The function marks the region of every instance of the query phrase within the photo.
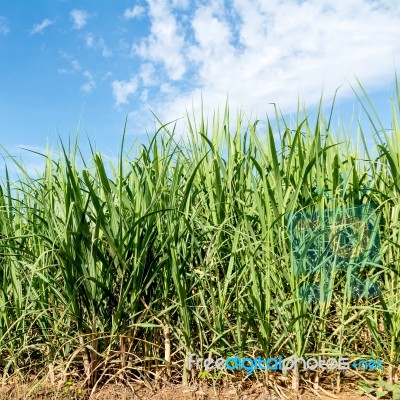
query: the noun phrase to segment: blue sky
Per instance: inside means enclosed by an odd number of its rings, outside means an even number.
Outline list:
[[[337,115],[347,121],[356,103],[350,85],[356,85],[356,75],[369,93],[385,123],[389,123],[390,97],[394,90],[394,76],[400,53],[400,2],[396,0],[252,0],[209,1],[169,0],[132,1],[128,0],[104,1],[41,0],[33,2],[24,0],[0,0],[0,144],[13,154],[19,154],[21,146],[41,151],[48,145],[56,147],[59,134],[65,142],[70,134],[74,134],[79,123],[83,147],[86,133],[101,153],[116,157],[126,116],[128,120],[129,140],[145,140],[146,131],[154,131],[153,111],[165,122],[184,116],[186,108],[193,107],[198,112],[202,94],[206,111],[212,112],[218,105],[223,106],[227,95],[234,110],[238,106],[262,119],[274,110],[269,103],[277,103],[285,114],[294,113],[299,96],[311,112],[318,102],[323,89],[327,106],[336,88],[343,84],[338,94]],[[26,154],[23,158],[34,167],[39,161]]]

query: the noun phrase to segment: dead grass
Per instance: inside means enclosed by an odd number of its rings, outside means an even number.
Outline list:
[[[90,395],[90,391],[81,389],[78,385],[60,389],[60,387],[49,385],[41,385],[34,390],[34,383],[30,384],[6,385],[0,388],[0,400],[88,400],[86,399],[95,400],[215,400],[219,399],[228,400],[279,400],[283,399],[292,400],[326,400],[330,399],[349,400],[364,400],[368,397],[363,397],[357,394],[350,386],[337,395],[332,391],[325,390],[321,391],[313,391],[309,389],[303,389],[302,393],[295,394],[281,388],[279,393],[271,390],[268,394],[260,384],[255,384],[243,390],[239,390],[233,387],[214,389],[210,386],[204,385],[194,385],[187,387],[180,385],[169,385],[159,390],[154,391],[142,385],[135,385],[130,388],[121,384],[113,384],[105,386],[97,390],[95,394]]]

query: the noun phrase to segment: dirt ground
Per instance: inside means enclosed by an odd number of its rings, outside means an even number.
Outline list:
[[[34,394],[28,394],[32,386],[20,385],[8,385],[0,388],[0,400],[82,400],[86,399],[97,400],[215,400],[219,399],[226,400],[279,400],[283,399],[292,400],[326,400],[330,399],[351,400],[365,400],[372,397],[360,396],[353,390],[347,389],[338,394],[324,390],[320,390],[317,392],[306,390],[301,393],[296,395],[284,389],[279,389],[280,393],[266,393],[262,387],[255,385],[239,393],[234,389],[230,389],[215,391],[212,387],[202,386],[203,387],[193,386],[188,388],[181,385],[171,385],[158,391],[153,391],[143,386],[127,387],[121,384],[113,384],[96,391],[96,393],[90,397],[90,393],[82,391],[76,388],[69,388],[59,389],[55,387],[40,388],[36,389]]]

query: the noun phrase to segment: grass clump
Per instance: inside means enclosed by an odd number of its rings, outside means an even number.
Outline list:
[[[125,154],[123,141],[118,162],[108,167],[102,155],[93,150],[89,162],[81,154],[77,144],[68,150],[61,144],[59,153],[44,155],[46,162],[43,174],[33,178],[20,163],[21,176],[13,182],[8,173],[0,186],[0,369],[3,381],[14,378],[27,379],[33,374],[54,379],[81,374],[92,387],[109,380],[190,379],[184,363],[190,352],[203,355],[278,356],[379,358],[387,364],[389,385],[396,381],[400,350],[399,266],[400,224],[400,132],[395,108],[393,112],[393,129],[383,132],[372,124],[375,156],[360,126],[358,142],[348,137],[339,141],[321,112],[314,126],[299,112],[299,124],[292,130],[280,116],[275,128],[270,121],[261,132],[257,121],[248,121],[240,112],[233,129],[227,106],[221,119],[216,113],[211,124],[188,117],[187,136],[178,142],[170,125],[162,125],[149,142]],[[364,266],[360,273],[380,286],[377,296],[353,297],[348,292],[348,270],[338,270],[329,275],[331,290],[325,301],[303,302],[299,288],[306,281],[322,286],[323,279],[318,274],[303,276],[296,273],[288,230],[288,214],[303,210],[335,210],[372,204],[376,207],[381,260]],[[297,388],[302,373],[293,371],[293,387]],[[339,387],[342,377],[338,372],[336,380]]]

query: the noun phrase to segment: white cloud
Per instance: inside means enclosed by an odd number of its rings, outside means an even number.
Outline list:
[[[92,75],[89,71],[85,71],[83,74],[84,77],[87,78],[87,82],[81,86],[80,90],[83,92],[88,93],[92,92],[96,86],[95,80],[94,79]]]
[[[148,89],[144,89],[146,90],[143,90],[140,96],[140,100],[145,103],[147,102],[149,94],[148,91]]]
[[[113,75],[111,71],[107,71],[106,74],[103,75],[102,80],[106,80],[107,79]]]
[[[172,6],[176,8],[178,8],[187,9],[189,6],[189,0],[172,0]]]
[[[71,63],[72,68],[75,70],[80,70],[81,68],[79,61],[76,60],[72,60]]]
[[[73,21],[73,28],[77,30],[79,30],[83,28],[87,23],[88,17],[89,19],[89,14],[84,10],[75,9],[71,11],[70,16]]]
[[[97,47],[101,49],[103,58],[104,57],[107,58],[112,56],[112,52],[111,51],[107,46],[103,38],[100,38],[97,44]]]
[[[139,45],[133,45],[133,52],[144,59],[160,63],[164,66],[169,78],[173,80],[180,80],[186,71],[185,60],[182,52],[184,47],[184,37],[180,30],[175,15],[171,12],[168,0],[149,0],[149,14],[151,21],[151,33],[147,38],[142,40]]]
[[[113,93],[116,103],[117,106],[128,103],[128,97],[135,93],[137,88],[137,79],[132,77],[130,81],[120,81],[116,80],[112,82],[112,85]]]
[[[4,16],[0,16],[0,35],[5,36],[10,32],[8,21]]]
[[[102,56],[106,58],[111,57],[113,53],[109,49],[108,47],[104,46],[102,52]]]
[[[65,68],[60,68],[59,70],[58,68],[58,73],[61,75],[66,75],[71,74],[74,72],[70,70]]]
[[[54,22],[49,19],[46,18],[40,23],[34,25],[30,33],[31,35],[39,33],[42,33],[47,27],[51,26]]]
[[[71,75],[76,73],[76,72],[81,70],[81,66],[78,60],[74,59],[73,58],[70,62],[70,64],[71,68],[64,68],[58,69],[58,73],[62,75]],[[68,59],[72,58],[68,55],[67,57],[63,57]]]
[[[160,91],[163,93],[171,93],[171,94],[177,91],[175,90],[174,89],[171,85],[167,83],[162,83],[160,87]]]
[[[395,65],[399,65],[400,59],[400,2],[396,0],[308,0],[304,1],[294,0],[233,0],[229,8],[220,0],[204,1],[189,12],[189,27],[178,14],[172,12],[170,6],[179,0],[149,0],[150,34],[137,45],[133,46],[134,53],[142,58],[142,68],[140,75],[144,86],[149,84],[148,76],[154,76],[146,72],[148,62],[164,66],[169,78],[166,82],[159,81],[159,89],[167,83],[175,88],[171,93],[159,90],[156,98],[148,103],[166,121],[185,115],[185,108],[191,109],[193,101],[199,105],[201,95],[211,110],[224,103],[228,94],[231,105],[240,105],[247,111],[253,110],[264,115],[270,102],[277,103],[284,112],[296,111],[299,94],[308,107],[317,105],[323,89],[327,100],[342,83],[355,83],[356,75],[368,91],[381,87],[393,79]],[[353,95],[349,85],[344,85],[339,93],[339,99]]]
[[[86,45],[88,48],[92,48],[94,44],[94,38],[93,34],[90,33],[86,35],[85,40]]]
[[[224,20],[218,15],[214,9],[215,2],[212,6],[205,6],[198,9],[195,14],[192,23],[195,38],[198,44],[191,46],[191,59],[196,62],[209,57],[218,58],[222,53],[225,57],[229,57],[229,61],[234,61],[233,57],[235,50],[231,44],[232,36],[231,28],[228,22]]]
[[[124,18],[127,19],[132,19],[137,18],[143,16],[145,12],[145,8],[142,6],[137,5],[133,7],[126,9],[124,13]]]
[[[156,85],[158,81],[155,77],[156,73],[156,70],[153,64],[149,63],[145,63],[141,65],[140,72],[139,74],[142,80],[143,85],[146,86],[151,86]]]
[[[111,57],[113,53],[112,52],[108,47],[105,42],[106,41],[102,38],[96,39],[92,33],[90,33],[85,36],[85,43],[88,48],[100,49],[101,51],[102,56],[106,58]]]

